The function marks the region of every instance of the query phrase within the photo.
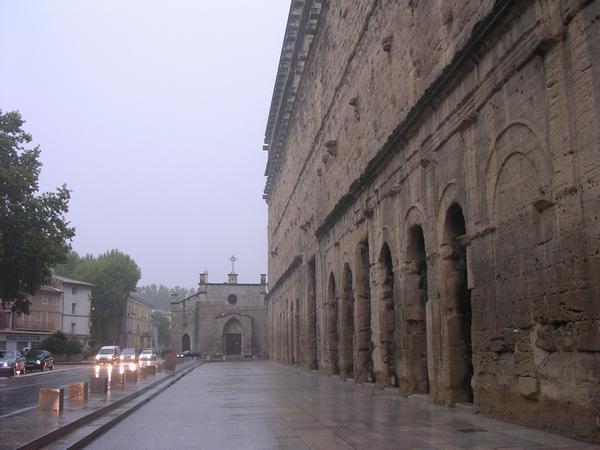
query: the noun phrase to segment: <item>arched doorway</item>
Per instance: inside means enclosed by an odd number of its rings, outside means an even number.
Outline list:
[[[466,249],[458,239],[466,234],[465,220],[462,209],[459,204],[453,203],[449,208],[445,217],[442,249],[443,259],[443,282],[445,293],[443,300],[444,321],[446,345],[446,351],[444,355],[447,375],[447,384],[452,402],[473,402],[473,394],[471,382],[473,374],[471,331],[471,296],[467,281],[467,260]]]
[[[352,378],[354,375],[353,356],[354,322],[354,306],[353,286],[352,273],[349,264],[345,264],[343,273],[342,286],[341,319],[341,350],[341,365],[340,370],[342,378]]]
[[[186,333],[182,336],[181,341],[181,352],[191,350],[191,345],[190,338],[189,334]]]
[[[394,275],[392,257],[390,249],[386,242],[384,243],[380,253],[379,262],[379,275],[381,303],[383,310],[380,339],[382,350],[381,354],[384,372],[381,374],[385,377],[381,381],[382,387],[387,385],[394,386],[398,386],[398,379],[395,368],[396,349],[395,340],[395,310],[394,287]]]
[[[240,322],[236,319],[232,318],[226,324],[224,328],[223,334],[224,350],[224,354],[229,355],[241,355],[242,351],[243,328]]]
[[[356,279],[356,308],[355,315],[356,333],[354,349],[355,369],[355,380],[357,383],[374,382],[372,353],[373,347],[371,336],[371,296],[369,266],[369,247],[368,240],[363,240],[357,247],[355,255]]]
[[[338,351],[338,310],[335,278],[332,272],[329,277],[328,292],[328,306],[327,329],[328,355],[331,368],[333,374],[339,374]]]
[[[405,287],[404,292],[405,306],[405,355],[409,372],[406,387],[407,392],[427,393],[429,389],[429,380],[427,354],[426,310],[428,299],[428,293],[427,266],[425,244],[423,229],[420,225],[414,225],[408,229],[407,242],[407,268],[405,276]]]

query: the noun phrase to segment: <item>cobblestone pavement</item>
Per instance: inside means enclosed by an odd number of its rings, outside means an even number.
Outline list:
[[[465,448],[542,449],[546,448],[581,449],[599,448],[560,436],[477,415],[465,410],[434,405],[422,398],[406,398],[366,386],[362,386],[268,362],[254,361],[204,364],[86,447],[96,449],[133,448],[146,449],[275,449],[279,448],[292,449],[448,449]]]

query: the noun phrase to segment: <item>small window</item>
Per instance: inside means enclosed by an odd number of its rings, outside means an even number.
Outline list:
[[[48,304],[48,296],[44,295],[42,295],[41,298],[41,304]]]
[[[237,302],[237,296],[233,294],[232,294],[228,296],[228,303],[232,305],[236,304]]]
[[[76,305],[77,305],[76,303],[72,303],[72,314],[75,314],[76,312]]]
[[[75,334],[76,324],[77,323],[71,323],[71,333],[74,334]]]
[[[76,295],[77,293],[77,289],[78,288],[74,287],[72,289],[72,295]]]

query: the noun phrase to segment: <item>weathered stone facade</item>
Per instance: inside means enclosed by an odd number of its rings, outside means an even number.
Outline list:
[[[269,277],[267,348],[270,358],[384,387],[397,386],[401,394],[428,393],[435,403],[473,402],[480,412],[593,440],[600,439],[600,0],[447,0],[328,0],[294,0],[291,7],[267,129],[265,149],[269,151],[265,196],[269,209]]]
[[[171,349],[178,351],[190,350],[201,353],[205,356],[218,357],[225,355],[238,355],[242,357],[263,357],[265,352],[266,290],[266,278],[262,275],[260,284],[243,284],[237,282],[237,274],[233,273],[229,274],[227,283],[208,283],[207,273],[200,274],[199,292],[184,299],[171,302]]]

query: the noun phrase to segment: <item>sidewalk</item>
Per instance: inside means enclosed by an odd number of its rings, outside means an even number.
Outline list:
[[[92,449],[134,448],[139,449],[280,449],[414,449],[502,448],[507,449],[586,449],[599,448],[554,434],[504,422],[474,414],[466,410],[435,405],[422,398],[405,398],[390,392],[375,390],[372,386],[359,385],[265,361],[250,361],[204,364],[146,404],[86,447]]]
[[[130,383],[124,387],[111,389],[107,394],[89,394],[88,402],[76,401],[69,401],[65,390],[64,410],[60,413],[46,411],[30,410],[4,418],[0,424],[0,450],[20,448],[26,444],[49,435],[60,436],[81,425],[96,416],[103,416],[110,410],[119,405],[125,405],[131,400],[156,386],[166,382],[174,376],[174,372],[168,372],[162,371],[153,376],[138,379],[137,384]],[[175,375],[198,365],[192,361],[177,365]],[[40,443],[32,443],[31,448],[39,448]],[[82,379],[81,381],[90,381]]]

